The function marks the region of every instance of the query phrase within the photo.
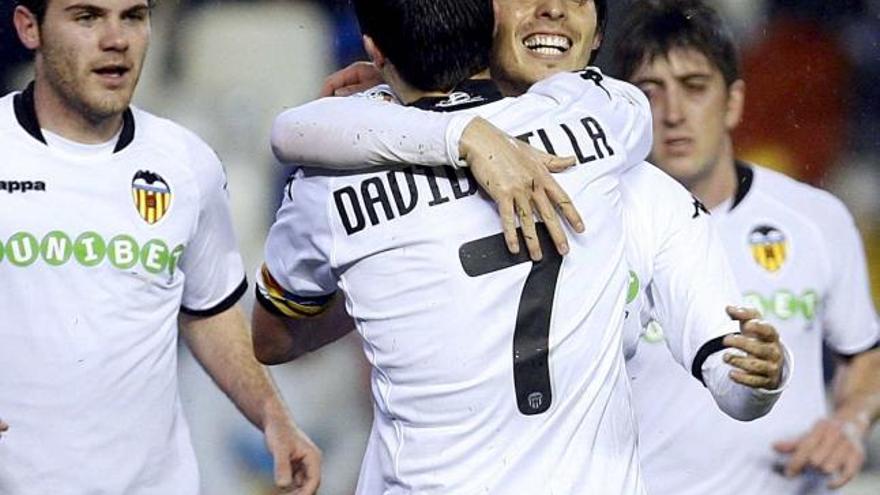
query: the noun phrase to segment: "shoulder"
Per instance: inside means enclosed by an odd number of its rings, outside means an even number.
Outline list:
[[[678,211],[688,211],[694,200],[690,192],[673,178],[649,162],[642,162],[623,173],[621,177],[620,186],[623,193],[627,208],[633,207],[641,210],[653,212],[654,215]]]
[[[829,192],[802,182],[781,173],[758,166],[753,166],[755,177],[753,186],[761,197],[784,205],[800,216],[806,222],[815,224],[824,230],[838,228],[842,225],[848,225],[853,223],[852,216],[847,208],[841,200]]]
[[[220,161],[215,151],[194,132],[179,124],[169,119],[160,117],[135,107],[131,107],[135,120],[135,126],[136,139],[153,149],[161,150],[177,159],[186,158],[180,161],[181,165],[188,167],[196,176],[202,177],[206,174],[213,176],[224,175]]]
[[[627,82],[605,75],[598,68],[590,67],[580,71],[559,73],[536,83],[530,88],[529,93],[544,95],[562,103],[588,98],[610,100],[621,99],[634,105],[648,107],[649,103],[644,95],[638,88]]]

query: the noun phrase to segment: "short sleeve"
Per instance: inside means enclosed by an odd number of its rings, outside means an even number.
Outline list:
[[[828,209],[836,218],[822,227],[831,268],[831,282],[824,301],[823,322],[824,337],[829,346],[838,353],[845,355],[857,354],[875,346],[880,338],[876,311],[872,301],[867,274],[867,267],[863,245],[860,235],[851,215],[836,198],[832,198],[834,204]]]
[[[196,228],[181,257],[179,266],[185,276],[181,310],[191,315],[205,317],[221,313],[235,304],[245,292],[247,286],[243,264],[233,227],[225,173],[216,154],[201,142],[191,152],[199,199],[199,209]]]
[[[319,176],[307,177],[303,169],[299,169],[290,179],[285,189],[283,200],[266,240],[264,265],[258,275],[257,300],[270,311],[289,317],[307,317],[319,314],[327,308],[337,290],[337,278],[332,266],[333,236],[328,217],[328,193],[330,176]]]

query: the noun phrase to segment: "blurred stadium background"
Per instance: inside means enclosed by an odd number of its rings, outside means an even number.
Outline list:
[[[191,127],[218,151],[228,171],[238,231],[247,264],[253,273],[260,261],[262,240],[274,212],[285,171],[272,160],[268,144],[268,131],[274,114],[315,97],[325,75],[363,56],[357,26],[347,0],[178,1],[158,0],[154,14],[153,44],[136,99],[138,105]],[[745,121],[736,135],[739,156],[762,163],[834,192],[849,206],[858,221],[869,255],[875,300],[880,301],[880,83],[880,0],[713,0],[733,28],[740,45],[748,90]],[[322,495],[352,494],[371,418],[367,371],[357,339],[350,337],[301,361],[272,370],[299,423],[324,451]],[[182,391],[200,461],[205,495],[270,494],[271,464],[259,434],[242,419],[183,348],[181,365]],[[22,89],[29,77],[28,56],[18,44],[10,21],[15,0],[0,0],[0,90]],[[873,434],[866,471],[842,492],[847,495],[880,494],[880,428]],[[632,0],[611,1],[610,37],[613,42],[615,21]],[[599,66],[607,67],[607,50],[599,59]]]

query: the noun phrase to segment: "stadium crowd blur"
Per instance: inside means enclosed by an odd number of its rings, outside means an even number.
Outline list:
[[[247,264],[253,272],[260,262],[262,243],[285,171],[274,165],[267,145],[271,118],[284,108],[314,98],[325,74],[363,57],[358,28],[347,0],[179,1],[158,0],[154,13],[153,44],[136,100],[138,105],[174,119],[195,130],[217,150],[227,167],[237,226]],[[875,300],[880,303],[880,86],[880,0],[713,0],[726,17],[740,45],[747,94],[744,121],[735,135],[738,157],[760,163],[832,191],[845,202],[857,219],[868,253]],[[273,371],[298,420],[325,453],[323,494],[340,495],[352,493],[371,417],[367,373],[357,339],[351,336],[315,355]],[[202,469],[204,494],[267,493],[272,464],[259,435],[236,414],[190,359],[181,359],[183,395]],[[23,87],[29,56],[19,44],[10,22],[15,0],[0,0],[0,87],[4,92]],[[875,432],[865,473],[844,490],[843,494],[876,494],[880,488],[880,432]],[[615,23],[631,0],[610,1],[610,42],[616,36]],[[606,67],[607,49],[597,63]]]

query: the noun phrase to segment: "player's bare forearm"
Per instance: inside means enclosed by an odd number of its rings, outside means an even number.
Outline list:
[[[240,307],[236,305],[222,313],[205,318],[181,317],[182,335],[195,357],[220,388],[252,423],[262,430],[264,426],[266,412],[274,413],[284,409],[279,396],[267,371],[255,358],[245,317]]]
[[[292,319],[271,313],[259,304],[255,304],[252,319],[254,355],[262,364],[272,365],[285,363],[330,344],[354,330],[354,324],[345,312],[343,303],[335,300],[323,315],[306,319]]]
[[[283,493],[310,495],[316,493],[320,480],[321,452],[301,430],[295,425],[268,372],[255,358],[246,321],[241,308],[237,305],[219,314],[205,318],[181,317],[182,333],[193,354],[216,383],[246,417],[264,433],[266,444],[273,458],[275,485]]]
[[[880,418],[880,362],[880,349],[875,349],[855,356],[847,365],[841,365],[840,371],[842,375],[835,388],[835,411],[834,416],[842,420],[851,421],[857,424],[862,435],[867,435],[869,430]]]

